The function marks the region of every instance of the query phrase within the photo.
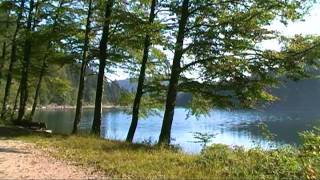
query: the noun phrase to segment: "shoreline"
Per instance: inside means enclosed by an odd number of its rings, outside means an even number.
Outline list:
[[[46,106],[41,106],[36,109],[38,110],[75,110],[76,108],[76,106],[64,105],[50,105]],[[124,106],[112,105],[104,105],[103,104],[102,109],[106,109],[121,108],[125,108]],[[81,108],[85,109],[94,109],[95,106],[93,105],[86,105]],[[31,107],[28,107],[27,110],[30,111],[31,109]]]

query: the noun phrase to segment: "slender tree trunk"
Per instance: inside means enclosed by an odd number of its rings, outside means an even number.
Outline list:
[[[16,95],[13,108],[11,115],[11,119],[9,120],[13,121],[14,120],[14,116],[17,109],[19,97],[21,89],[21,86],[19,85]]]
[[[6,45],[7,47],[6,42],[3,42],[2,51],[1,59],[0,66],[0,73],[3,67],[6,56]]]
[[[3,72],[2,70],[4,66],[6,58],[7,48],[7,44],[6,40],[7,42],[6,38],[3,43],[2,49],[2,53],[0,61],[0,78],[1,80],[3,75],[2,71]],[[9,29],[9,11],[5,12],[7,13],[6,28],[7,32]],[[1,82],[0,80],[0,84],[1,86]]]
[[[3,42],[2,53],[1,58],[4,62],[6,55],[6,45],[7,47],[6,42]],[[2,62],[1,64],[3,64]],[[1,67],[2,67],[2,66],[1,65]]]
[[[47,66],[46,63],[46,58],[44,58],[42,67],[40,72],[38,81],[35,94],[33,103],[31,112],[29,118],[30,121],[32,121],[36,110],[39,96],[42,82],[44,75],[46,71]]]
[[[95,101],[94,118],[91,133],[95,134],[100,135],[102,107],[102,99],[103,89],[104,73],[106,64],[107,54],[107,44],[109,40],[109,30],[110,28],[112,8],[114,3],[114,0],[108,0],[106,4],[105,13],[105,19],[102,36],[100,43],[99,50],[99,70],[97,82],[96,97]]]
[[[189,0],[183,0],[181,18],[180,16],[179,24],[179,28],[176,42],[175,47],[175,51],[173,60],[173,64],[171,70],[171,74],[168,91],[167,95],[165,112],[162,125],[161,132],[159,138],[159,144],[166,144],[166,145],[170,144],[171,136],[171,131],[174,113],[174,108],[175,108],[178,84],[180,76],[181,67],[180,66],[181,60],[183,53],[183,47],[185,35],[186,27],[188,21],[189,11],[188,13]]]
[[[39,76],[33,103],[31,112],[29,118],[30,122],[32,120],[36,110],[38,103],[38,99],[40,95],[40,91],[42,83],[42,81],[44,77],[47,67],[47,62],[46,64],[49,54],[48,52],[50,51],[52,45],[50,40],[47,46],[47,54],[46,52],[43,58],[43,62]],[[54,18],[54,21],[52,29],[52,33],[55,33],[56,31],[56,29],[58,16],[57,14]],[[36,18],[34,18],[33,24],[33,31],[36,26]],[[61,8],[64,2],[63,0],[59,1],[59,8]],[[36,4],[36,13],[38,10],[40,1],[39,0]]]
[[[8,98],[10,94],[12,81],[13,73],[13,69],[14,65],[17,60],[17,36],[19,31],[21,27],[21,22],[20,22],[22,18],[25,1],[26,0],[21,0],[20,9],[20,13],[19,11],[18,16],[16,22],[16,26],[15,31],[12,38],[11,46],[11,50],[9,68],[6,82],[5,93],[3,99],[2,109],[1,114],[1,118],[3,118],[5,114],[7,105]]]
[[[2,79],[2,73],[3,75],[2,71],[3,73],[2,69],[3,69],[6,57],[6,42],[3,42],[2,52],[0,64],[0,79]],[[0,84],[1,86],[1,82],[0,80]]]
[[[11,58],[8,71],[6,84],[4,96],[3,101],[1,114],[1,118],[4,118],[7,108],[7,104],[8,98],[10,94],[12,82],[13,75],[13,71],[14,65],[16,61],[16,43],[12,44],[11,54]]]
[[[150,35],[147,34],[144,41],[144,49],[142,62],[139,76],[137,90],[134,101],[132,112],[132,120],[127,136],[126,141],[128,142],[132,142],[134,137],[135,132],[137,127],[139,116],[139,111],[141,99],[143,95],[143,89],[145,78],[146,65],[148,60],[149,55],[149,51],[151,44]],[[157,2],[157,0],[152,0],[149,18],[149,22],[151,25],[154,21],[155,17],[155,10]]]
[[[80,76],[79,83],[77,99],[76,110],[74,124],[72,133],[75,134],[77,133],[77,127],[81,119],[82,111],[84,85],[85,77],[87,62],[87,57],[89,46],[89,37],[91,25],[92,5],[92,0],[89,0],[89,5],[87,14],[87,18],[85,34],[84,47],[83,46],[82,62],[80,72]]]
[[[18,115],[17,121],[19,122],[22,121],[25,114],[26,106],[28,98],[28,79],[30,62],[31,42],[32,24],[33,18],[34,0],[30,0],[30,4],[28,16],[26,31],[26,38],[24,46],[24,53],[23,62],[22,75],[20,83],[21,87],[20,96],[20,101]]]

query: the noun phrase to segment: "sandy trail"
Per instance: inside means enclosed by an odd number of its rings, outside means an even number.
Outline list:
[[[0,139],[0,179],[100,179],[104,177],[99,173],[93,169],[88,168],[84,168],[77,166],[61,161],[55,159],[49,156],[44,150],[40,150],[36,149],[34,145],[20,141],[16,140],[4,140]]]

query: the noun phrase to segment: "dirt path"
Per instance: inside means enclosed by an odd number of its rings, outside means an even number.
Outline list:
[[[92,169],[84,168],[79,167],[65,162],[60,161],[48,156],[44,151],[36,149],[34,145],[20,141],[14,140],[0,140],[0,179],[100,179],[104,177],[99,173]]]

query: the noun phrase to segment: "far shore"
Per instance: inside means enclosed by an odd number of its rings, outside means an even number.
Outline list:
[[[49,105],[45,106],[40,106],[36,109],[39,110],[72,110],[76,109],[76,106],[66,105]],[[102,108],[105,109],[121,108],[125,108],[125,106],[113,105],[103,105]],[[95,106],[93,105],[85,105],[81,108],[86,109],[94,109]],[[27,110],[31,110],[30,106],[28,109],[27,107]]]

